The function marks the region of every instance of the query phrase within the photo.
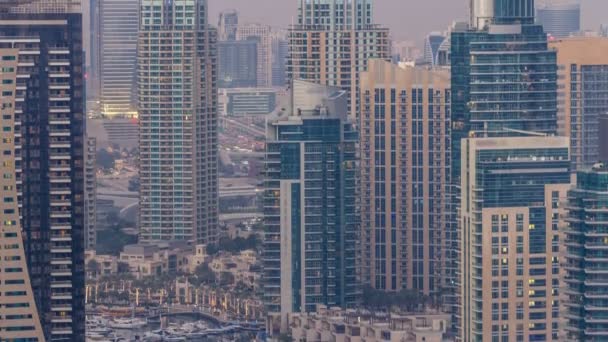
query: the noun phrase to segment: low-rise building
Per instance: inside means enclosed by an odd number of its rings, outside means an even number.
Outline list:
[[[108,255],[100,255],[96,254],[95,250],[85,250],[85,261],[87,276],[89,278],[96,279],[100,277],[106,276],[118,273],[118,258],[114,256]]]
[[[159,275],[167,273],[180,271],[185,272],[189,272],[189,256],[192,255],[192,246],[184,241],[171,241],[167,242],[157,243],[153,245],[145,244],[128,245],[124,247],[119,257],[120,261],[129,265],[130,273],[138,277]]]
[[[337,342],[441,342],[450,340],[447,331],[450,324],[450,315],[441,313],[415,314],[398,315],[394,314],[375,314],[368,311],[344,310],[337,308],[328,308],[320,304],[314,313],[290,313],[288,319],[289,334],[294,341]],[[276,329],[268,329],[272,338],[277,338]],[[273,324],[269,319],[269,326]]]

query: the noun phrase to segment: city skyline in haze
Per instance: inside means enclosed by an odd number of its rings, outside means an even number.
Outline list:
[[[413,40],[417,43],[421,43],[426,34],[435,31],[445,31],[455,21],[466,21],[468,16],[468,0],[380,0],[375,2],[375,21],[380,24],[389,27],[394,40]],[[266,23],[272,26],[286,28],[296,20],[297,6],[297,0],[209,0],[210,22],[216,26],[219,12],[226,9],[234,9],[238,10],[241,22],[253,22]],[[608,22],[604,14],[608,12],[608,2],[604,0],[583,0],[582,5],[582,29],[597,30],[601,24]]]

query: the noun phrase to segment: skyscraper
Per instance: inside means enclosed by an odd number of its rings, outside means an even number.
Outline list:
[[[289,49],[288,44],[286,37],[286,33],[283,31],[275,31],[272,35],[272,86],[277,87],[284,87],[287,85],[286,70],[287,66],[288,50]]]
[[[132,117],[137,115],[136,94],[135,95],[136,83],[137,39],[138,35],[138,6],[139,0],[97,0],[99,4],[98,18],[99,24],[99,75],[101,110],[102,115],[109,117],[120,116]]]
[[[218,86],[221,88],[232,88],[255,87],[258,85],[257,79],[258,71],[258,66],[257,62],[258,54],[258,44],[257,40],[244,40],[240,41],[232,40],[227,41],[222,41],[218,42]]]
[[[236,40],[236,35],[239,21],[238,16],[238,12],[233,9],[231,10],[226,10],[220,13],[219,17],[218,28],[218,41],[229,41]]]
[[[423,58],[425,63],[429,65],[434,66],[438,64],[438,57],[439,49],[444,41],[446,40],[446,36],[437,32],[435,32],[428,35],[425,39],[424,53]]]
[[[265,223],[263,293],[268,312],[284,330],[287,323],[286,314],[292,312],[310,312],[315,310],[317,304],[332,306],[351,307],[358,301],[358,287],[356,281],[356,250],[357,232],[355,175],[357,135],[347,117],[347,93],[341,89],[295,80],[291,92],[291,103],[267,119],[267,133],[264,214]]]
[[[570,184],[569,140],[564,137],[503,137],[499,138],[470,138],[462,140],[460,225],[461,231],[461,283],[460,341],[478,342],[495,340],[504,341],[558,341],[560,314],[560,219],[565,213],[560,203],[564,203]]]
[[[376,289],[398,291],[404,288],[416,289],[427,295],[436,294],[444,286],[445,252],[448,212],[449,169],[450,155],[449,135],[450,121],[450,76],[448,70],[432,69],[424,67],[401,67],[382,60],[370,60],[367,70],[361,74],[361,115],[359,125],[361,133],[360,146],[361,244],[362,280]]]
[[[2,81],[0,103],[2,110],[2,127],[0,147],[4,151],[1,171],[3,175],[0,184],[3,188],[3,200],[0,204],[0,209],[3,213],[2,220],[2,246],[0,246],[0,256],[3,268],[0,274],[0,316],[2,320],[0,332],[3,339],[15,341],[19,340],[38,341],[43,341],[44,337],[35,300],[32,289],[25,254],[20,218],[17,187],[16,159],[15,129],[16,89],[19,58],[19,50],[8,46],[1,46],[0,51],[0,80]]]
[[[240,24],[237,29],[236,36],[237,40],[253,40],[257,42],[257,81],[259,87],[269,87],[272,83],[272,39],[270,26],[261,24]]]
[[[84,341],[84,144],[84,131],[85,127],[82,28],[81,13],[5,13],[0,15],[1,48],[17,49],[18,59],[14,111],[14,130],[16,189],[20,207],[21,225],[24,236],[25,258],[28,265],[33,292],[46,341]],[[0,8],[6,9],[7,3],[0,3]]]
[[[288,33],[289,51],[287,70],[288,78],[293,80],[300,79],[322,84],[339,87],[349,92],[349,114],[354,119],[358,117],[359,77],[360,72],[366,70],[368,59],[375,58],[390,60],[391,54],[388,29],[375,24],[373,20],[373,0],[300,0],[298,8],[298,19],[297,24],[291,26]]]
[[[574,170],[581,170],[589,168],[599,160],[600,136],[600,116],[608,112],[608,54],[608,38],[600,37],[579,37],[553,41],[549,46],[557,50],[557,62],[560,67],[559,89],[560,101],[558,116],[559,135],[570,137],[571,145],[571,157]]]
[[[452,160],[451,164],[453,232],[450,241],[457,242],[448,247],[452,254],[447,272],[451,278],[449,282],[455,284],[455,324],[463,341],[483,341],[491,339],[540,338],[551,340],[554,333],[554,326],[543,326],[538,317],[552,317],[552,302],[541,295],[545,291],[548,297],[552,289],[540,289],[529,302],[516,300],[516,313],[513,309],[513,300],[498,301],[492,290],[505,288],[516,289],[523,282],[525,291],[528,281],[538,281],[530,274],[513,277],[513,265],[522,261],[524,266],[540,260],[532,249],[525,256],[514,257],[515,246],[506,246],[505,256],[492,261],[494,237],[502,247],[503,237],[488,233],[486,221],[481,222],[479,216],[487,206],[484,218],[498,216],[508,228],[519,220],[513,219],[530,212],[547,212],[548,201],[543,194],[544,182],[553,182],[550,170],[535,185],[525,189],[515,179],[513,184],[503,184],[505,194],[521,195],[534,193],[537,199],[533,204],[524,197],[520,202],[520,212],[514,209],[517,205],[508,201],[498,190],[486,189],[481,193],[477,190],[497,184],[478,184],[485,179],[465,178],[467,172],[504,174],[504,179],[509,179],[516,174],[534,173],[535,163],[520,165],[511,159],[526,156],[538,159],[540,171],[544,172],[540,158],[552,158],[554,153],[561,154],[560,158],[569,162],[568,146],[541,135],[553,135],[557,133],[557,71],[556,52],[548,48],[546,33],[540,25],[535,24],[534,0],[470,0],[470,15],[468,27],[455,24],[450,37],[450,51],[452,91],[451,126]],[[495,156],[489,155],[503,171],[486,171],[487,164],[474,160],[478,146],[492,147],[495,143]],[[509,266],[508,279],[495,279],[492,263],[501,262],[503,257]],[[478,199],[491,191],[501,198],[501,203],[472,202],[473,195]],[[556,272],[546,274],[547,282],[560,280]],[[510,244],[515,239],[526,239],[526,233],[521,236],[504,236]],[[539,150],[529,150],[533,143],[539,143]],[[481,247],[477,246],[480,235],[485,239]],[[559,185],[568,184],[567,180],[559,178]],[[545,234],[546,230],[536,230],[533,234]],[[542,238],[552,239],[548,231]],[[559,177],[566,177],[559,168]],[[526,320],[532,320],[533,330]],[[538,141],[529,136],[539,135]],[[545,267],[553,267],[548,260]],[[509,291],[509,299],[516,295]],[[502,151],[502,145],[511,147]],[[519,308],[527,302],[528,308]],[[467,138],[467,144],[460,142]],[[570,172],[567,166],[564,173]],[[509,233],[514,229],[506,228]]]
[[[592,167],[578,172],[576,187],[569,192],[568,199],[568,205],[567,228],[565,232],[566,263],[565,292],[566,299],[565,306],[567,340],[576,341],[600,341],[608,339],[608,329],[605,317],[608,312],[608,305],[606,301],[606,284],[608,284],[608,275],[605,270],[608,258],[605,252],[607,244],[607,238],[605,228],[608,217],[608,166],[604,163],[599,163]]]
[[[169,2],[161,0],[141,0],[138,69],[140,168],[140,239],[145,242],[161,240],[193,240],[199,243],[208,243],[216,241],[218,224],[218,169],[217,102],[216,31],[207,25],[207,0],[190,0]]]
[[[544,27],[545,32],[555,38],[563,38],[568,37],[573,33],[578,33],[581,29],[581,7],[577,0],[569,0],[571,1],[559,3],[548,3],[538,8],[537,13],[537,22]]]

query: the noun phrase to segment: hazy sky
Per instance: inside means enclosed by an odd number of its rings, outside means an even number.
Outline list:
[[[467,20],[467,6],[468,0],[377,0],[374,5],[376,22],[388,26],[391,30],[392,36],[396,39],[413,39],[417,41],[422,40],[427,33],[433,31],[442,31],[448,28],[454,19]],[[240,13],[241,22],[261,22],[280,27],[288,27],[296,13],[296,0],[208,0],[210,5],[210,22],[217,25],[217,15],[222,9],[236,8]],[[597,29],[601,23],[608,23],[608,0],[581,0],[583,5],[583,29]]]

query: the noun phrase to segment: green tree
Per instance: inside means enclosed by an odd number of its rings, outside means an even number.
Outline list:
[[[201,265],[197,266],[194,273],[194,277],[196,277],[199,285],[202,284],[215,284],[216,280],[216,276],[212,269],[210,267],[208,263],[202,263]]]
[[[225,286],[234,284],[235,280],[235,278],[233,274],[229,272],[222,272],[220,275],[220,286]]]

